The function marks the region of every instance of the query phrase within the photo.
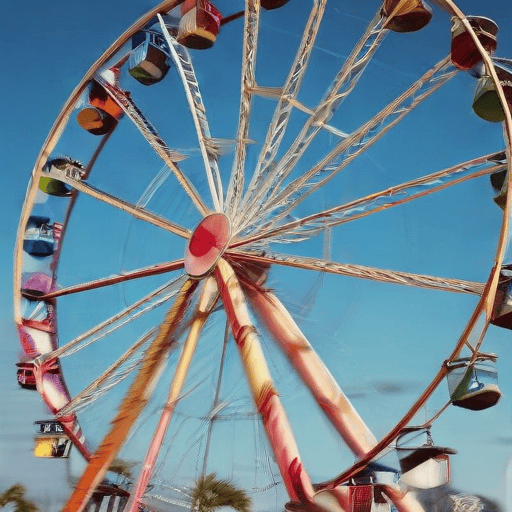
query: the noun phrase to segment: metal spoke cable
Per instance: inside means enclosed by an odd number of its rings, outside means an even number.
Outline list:
[[[122,91],[110,84],[99,75],[96,75],[95,80],[98,81],[132,121],[150,145],[175,175],[179,182],[191,199],[194,204],[201,214],[205,215],[208,210],[200,196],[183,172],[179,168],[177,162],[186,158],[186,157],[170,149],[162,138],[158,134],[156,130],[143,114],[133,101]]]
[[[250,244],[259,240],[270,242],[289,243],[304,240],[318,234],[324,230],[396,206],[439,191],[462,182],[506,169],[507,163],[496,163],[496,159],[503,153],[499,152],[464,162],[450,168],[397,185],[376,193],[282,225],[272,229],[265,229],[259,233],[231,244],[232,248]]]
[[[289,174],[315,137],[354,88],[376,50],[380,45],[388,31],[382,29],[383,22],[379,10],[343,65],[323,98],[301,130],[297,137],[275,168],[268,167],[255,178],[253,186],[247,191],[244,212],[249,218],[241,227],[242,229],[251,222],[255,207],[265,198],[265,203],[274,196],[273,190],[277,190],[285,178]]]
[[[170,221],[148,211],[138,206],[132,204],[115,196],[83,182],[80,175],[79,169],[75,168],[76,172],[73,173],[52,167],[51,172],[45,174],[57,179],[82,192],[96,199],[111,205],[124,211],[139,219],[171,232],[183,238],[190,238],[190,231]]]
[[[433,276],[374,268],[360,265],[339,263],[316,258],[303,257],[278,253],[267,253],[263,256],[242,252],[228,251],[226,255],[234,259],[240,259],[256,263],[273,264],[353,277],[369,280],[446,291],[479,295],[483,293],[485,283],[481,283],[451,278],[442,278]]]
[[[269,211],[277,209],[283,209],[278,214],[273,216],[272,224],[276,224],[293,210],[296,206],[313,192],[323,186],[355,158],[366,150],[398,123],[419,104],[455,75],[457,71],[452,68],[451,61],[447,58],[426,74],[407,91],[359,130],[340,143],[335,150],[315,166],[290,184],[277,196],[269,207]],[[426,90],[418,95],[414,95],[425,86]],[[321,177],[319,181],[314,181],[317,176]]]
[[[235,151],[226,199],[227,213],[232,214],[238,210],[238,206],[244,187],[244,172],[246,156],[246,146],[249,140],[249,122],[251,111],[252,98],[251,89],[255,84],[255,70],[260,18],[260,1],[246,0],[244,22],[244,32],[240,106]]]
[[[271,224],[275,225],[300,203],[313,192],[324,185],[338,173],[351,161],[362,153],[385,134],[417,106],[443,85],[457,73],[451,64],[450,58],[446,57],[432,69],[427,72],[406,91],[387,106],[373,118],[340,143],[316,165],[286,186],[267,201],[253,218],[253,222],[258,222],[261,218],[272,214]]]
[[[149,401],[161,375],[165,367],[167,355],[172,347],[177,342],[175,334],[192,295],[196,288],[198,283],[189,279],[184,282],[177,295],[174,303],[169,310],[159,327],[157,334],[145,353],[137,374],[111,423],[111,428],[94,454],[64,508],[64,512],[83,512],[94,490],[102,480],[112,462],[119,451],[130,431]]]
[[[216,420],[220,398],[220,393],[227,346],[230,332],[229,327],[229,323],[227,320],[226,322],[222,353],[219,365],[219,369],[216,386],[214,399],[211,410],[211,418],[209,422],[204,455],[201,476],[204,477],[206,473],[206,469],[208,460],[210,444],[213,426],[213,422]]]
[[[94,342],[104,337],[127,323],[132,321],[145,313],[166,302],[176,295],[179,291],[179,287],[183,282],[186,276],[182,275],[165,284],[125,309],[116,314],[59,348],[49,353],[39,356],[35,361],[36,364],[41,364],[51,359],[71,355]],[[151,301],[155,301],[149,305],[136,313],[133,313],[142,306]],[[155,300],[165,292],[169,292],[159,299]],[[118,321],[125,319],[122,323]]]
[[[189,106],[197,133],[200,148],[206,171],[207,179],[215,209],[218,213],[223,209],[223,192],[219,169],[215,153],[211,151],[206,143],[211,137],[210,130],[198,82],[190,55],[186,48],[179,44],[169,32],[160,14],[158,14],[158,18],[162,32],[167,42],[170,54],[173,59],[183,84]]]
[[[255,185],[259,182],[259,177],[266,174],[278,151],[281,142],[285,134],[293,108],[292,100],[298,95],[317,36],[326,6],[326,0],[315,0],[308,19],[299,47],[285,83],[280,92],[280,97],[269,126],[264,144],[261,149],[253,176],[248,186],[247,197],[253,194]]]
[[[102,278],[58,289],[42,295],[38,295],[28,290],[22,289],[22,295],[30,300],[45,301],[59,297],[112,285],[131,280],[171,272],[175,270],[183,268],[184,264],[183,259],[170,262],[158,264],[145,267],[130,271],[124,272],[120,274]]]

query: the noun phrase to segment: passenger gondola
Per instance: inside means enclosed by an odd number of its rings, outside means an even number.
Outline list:
[[[453,405],[463,408],[473,410],[482,410],[493,406],[498,402],[502,395],[498,385],[498,375],[491,358],[487,356],[479,356],[472,364],[470,358],[463,358],[453,361],[449,366],[449,371],[447,378],[450,396]]]
[[[16,373],[18,385],[25,389],[36,390],[36,381],[34,371],[34,367],[33,363],[27,362],[19,362],[15,364],[18,368]]]
[[[64,432],[63,428],[58,421],[54,420],[35,421],[34,423],[37,433],[34,439],[35,444],[34,449],[34,454],[36,457],[49,458],[68,458],[71,447],[71,442]]]
[[[499,281],[497,290],[491,319],[490,323],[497,326],[509,329],[512,329],[512,265],[503,265],[500,271]]]
[[[207,0],[185,0],[181,6],[181,17],[178,29],[177,40],[180,44],[192,49],[206,49],[212,47],[216,40],[220,27],[222,16],[212,3]]]
[[[507,194],[507,184],[505,183],[507,176],[507,171],[505,169],[494,173],[490,175],[491,184],[496,194],[494,198],[495,203],[502,209],[506,208],[505,207]]]
[[[123,110],[99,83],[93,79],[89,85],[88,96],[88,102],[90,106],[83,109],[77,114],[77,120],[80,126],[93,135],[104,135],[114,129],[123,114]],[[104,78],[112,85],[117,86],[117,76],[119,72],[117,69],[112,69],[103,73]]]
[[[392,31],[404,33],[418,31],[427,25],[430,21],[432,17],[432,11],[429,5],[422,0],[384,0],[381,12],[381,17],[388,18],[398,6],[398,8],[393,17],[386,21],[385,27]]]
[[[155,84],[161,81],[167,74],[170,68],[166,46],[166,42],[162,34],[152,31],[138,31],[132,38],[132,50],[130,54],[128,66],[129,74],[142,84],[147,86]]]
[[[466,71],[472,68],[482,61],[482,57],[471,36],[459,18],[453,16],[452,20],[451,37],[451,58],[453,65],[464,71]],[[484,48],[488,53],[495,52],[497,45],[497,41],[498,25],[489,18],[477,16],[468,16],[467,19],[472,28],[473,28],[478,39]]]
[[[384,487],[396,487],[398,479],[398,472],[392,468],[376,462],[372,462],[367,466],[352,477],[349,482],[349,510],[355,512],[375,512],[378,510],[382,512],[390,510],[388,502],[383,494]]]
[[[431,435],[429,430],[421,427],[409,427],[404,429],[398,438],[396,448],[402,473],[400,480],[402,484],[418,489],[431,489],[448,483],[450,479],[450,463],[449,456],[458,453],[453,449],[434,445]],[[411,435],[415,436],[418,434],[426,436],[425,443],[421,445],[409,446],[404,441],[405,436]]]
[[[94,492],[87,505],[85,510],[88,512],[101,512],[105,511],[114,512],[122,512],[128,502],[129,494],[127,491],[116,485],[104,482],[99,485]]]
[[[82,176],[85,172],[85,170],[80,162],[67,157],[61,157],[48,160],[43,169],[45,176],[42,176],[39,181],[39,189],[49,195],[61,197],[68,197],[72,195],[72,189],[62,181],[51,177],[52,169],[55,168],[59,170],[64,171],[71,166],[81,170]]]
[[[23,250],[32,256],[41,257],[51,256],[54,252],[55,246],[54,230],[50,223],[50,218],[41,216],[30,216],[26,227],[24,240],[23,243]]]
[[[501,122],[505,120],[505,112],[501,104],[494,82],[490,76],[482,76],[478,81],[473,103],[473,109],[476,115],[485,120],[491,122]],[[494,68],[504,92],[506,101],[509,106],[512,105],[512,61],[508,59],[503,59],[493,58]]]

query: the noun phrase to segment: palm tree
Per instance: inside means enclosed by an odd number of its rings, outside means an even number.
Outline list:
[[[191,510],[198,512],[212,512],[216,509],[226,506],[232,507],[236,512],[251,512],[251,500],[245,491],[237,488],[227,480],[218,479],[215,474],[209,474],[198,479],[192,493],[192,503]]]
[[[25,493],[26,491],[24,486],[19,484],[15,484],[0,495],[0,508],[10,503],[14,503],[16,506],[15,512],[39,512],[39,508],[32,502],[25,499]]]

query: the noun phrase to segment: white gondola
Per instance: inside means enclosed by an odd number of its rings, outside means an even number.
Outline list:
[[[473,410],[482,410],[493,406],[498,402],[501,397],[501,392],[498,386],[498,375],[490,356],[480,356],[472,364],[469,358],[462,358],[454,361],[449,366],[449,371],[447,378],[450,396],[453,405],[463,408]],[[494,360],[495,356],[491,356]]]
[[[166,42],[162,34],[152,31],[138,31],[132,38],[132,50],[130,54],[128,69],[130,75],[142,84],[147,86],[155,84],[164,79],[170,69],[169,58]]]
[[[449,456],[458,452],[450,448],[435,446],[428,430],[423,428],[412,427],[404,429],[397,440],[397,444],[396,448],[402,472],[400,480],[402,484],[418,489],[431,489],[448,483],[450,479],[450,463]],[[423,445],[409,446],[400,444],[404,436],[418,433],[427,437]]]

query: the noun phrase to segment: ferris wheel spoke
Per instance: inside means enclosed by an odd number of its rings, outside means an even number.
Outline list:
[[[128,512],[137,512],[139,508],[139,501],[145,491],[154,467],[170,421],[173,415],[174,409],[179,399],[202,329],[218,298],[217,287],[213,278],[209,278],[204,285],[187,338],[184,343],[182,352],[175,371],[168,397],[161,416],[142,465],[142,469],[134,486],[128,503],[124,509]]]
[[[315,111],[305,105],[295,98],[291,98],[289,97],[283,98],[283,88],[278,88],[258,86],[254,86],[251,91],[254,95],[262,97],[269,98],[288,103],[299,110],[311,116],[314,116]],[[324,121],[317,121],[317,124],[323,129],[340,138],[345,138],[349,136],[349,134],[340,130],[340,129],[328,124]]]
[[[154,336],[156,330],[152,329],[142,337],[133,345],[116,361],[111,365],[85,389],[79,393],[69,402],[55,415],[57,419],[72,413],[75,413],[84,408],[101,396],[109,389],[119,382],[122,377],[126,377],[135,368],[137,361],[127,371],[120,375],[116,375],[123,364],[127,361]]]
[[[177,295],[178,291],[178,287],[182,285],[185,276],[183,275],[176,278],[155,290],[121,311],[55,350],[46,354],[39,356],[35,361],[36,364],[42,364],[50,360],[71,355],[84,348],[101,339],[107,335],[148,312],[164,304]]]
[[[246,146],[249,141],[249,121],[251,112],[252,100],[251,88],[255,85],[255,71],[260,18],[260,1],[246,0],[244,23],[244,32],[240,106],[235,151],[227,193],[226,201],[228,213],[236,212],[244,187],[244,172],[246,156]]]
[[[92,456],[86,469],[65,506],[62,512],[83,512],[94,490],[101,481],[122,445],[130,430],[149,400],[153,390],[164,368],[166,357],[170,349],[176,342],[174,335],[192,294],[197,286],[197,281],[187,280],[181,288],[175,302],[167,314],[159,329],[155,338],[145,353],[139,370],[115,417],[112,422],[112,426],[98,449]]]
[[[240,260],[267,265],[272,264],[317,271],[375,281],[453,292],[481,295],[484,289],[485,283],[481,283],[451,278],[443,278],[432,276],[380,269],[359,265],[345,264],[314,258],[302,257],[277,253],[268,253],[264,256],[248,253],[227,251],[226,256],[235,260]]]
[[[264,205],[258,208],[258,213],[252,216],[253,223],[271,213],[273,224],[277,223],[302,201],[312,193],[323,186],[344,168],[351,161],[370,147],[424,100],[443,85],[457,73],[451,64],[450,58],[446,57],[425,74],[401,95],[389,104],[373,118],[362,126],[341,142],[319,162],[313,167],[287,185],[279,193],[276,188]]]
[[[189,230],[182,227],[170,221],[148,211],[138,206],[132,204],[113,195],[103,191],[83,182],[78,172],[74,174],[64,171],[52,167],[50,175],[67,184],[77,190],[128,213],[137,218],[164,229],[186,239],[190,238],[191,234]]]
[[[109,94],[122,109],[127,116],[135,125],[139,130],[143,136],[158,155],[171,170],[200,213],[206,216],[208,209],[203,200],[185,175],[180,169],[177,162],[186,158],[184,155],[170,149],[162,138],[158,134],[156,130],[150,122],[146,118],[130,97],[116,87],[110,84],[99,75],[95,75],[95,80],[102,85]]]
[[[223,191],[217,159],[216,153],[210,150],[210,145],[206,143],[211,139],[211,134],[198,82],[190,55],[186,48],[178,43],[170,34],[160,14],[158,14],[161,30],[166,40],[170,52],[178,71],[183,84],[189,106],[194,122],[197,133],[199,144],[205,167],[208,182],[215,210],[219,213],[223,208]]]
[[[369,195],[365,197],[329,209],[273,228],[269,228],[232,244],[232,248],[245,245],[260,240],[282,242],[300,241],[316,235],[326,229],[370,215],[414,200],[469,180],[506,169],[507,165],[503,157],[503,152],[498,152],[464,162],[451,167]]]
[[[41,295],[37,295],[27,290],[22,290],[22,295],[30,300],[51,300],[63,296],[113,285],[131,280],[162,274],[183,268],[184,264],[183,259],[179,259],[171,262],[148,266],[113,276],[106,277],[63,288]]]
[[[373,55],[380,45],[388,31],[382,29],[383,21],[379,10],[369,24],[366,30],[339,71],[333,82],[320,103],[315,109],[286,153],[280,160],[275,169],[271,170],[270,165],[273,161],[269,158],[267,164],[252,181],[252,185],[246,194],[245,211],[252,213],[254,205],[259,203],[270,195],[272,198],[271,190],[277,190],[283,181],[290,172],[309,146],[322,127],[324,127],[337,109],[354,88]],[[251,216],[249,216],[249,220],[245,225],[250,222]]]
[[[225,308],[234,338],[241,355],[250,389],[257,408],[261,415],[264,426],[273,451],[284,483],[290,498],[294,501],[311,503],[314,493],[310,479],[302,465],[295,439],[283,407],[276,391],[263,354],[258,334],[251,321],[242,289],[232,268],[222,257],[218,263],[215,272],[220,295]]]
[[[251,285],[244,286],[250,301],[261,320],[285,353],[302,379],[310,390],[320,407],[349,447],[356,456],[361,457],[371,449],[377,441],[321,360],[284,306],[273,293],[261,290]]]
[[[270,123],[264,143],[257,161],[255,170],[247,191],[248,198],[253,193],[255,184],[259,182],[260,176],[266,174],[276,155],[287,128],[288,123],[294,105],[292,102],[298,95],[304,75],[308,67],[309,60],[320,26],[326,6],[326,0],[315,0],[312,8],[299,46],[293,63],[285,83],[280,91],[279,100]]]

